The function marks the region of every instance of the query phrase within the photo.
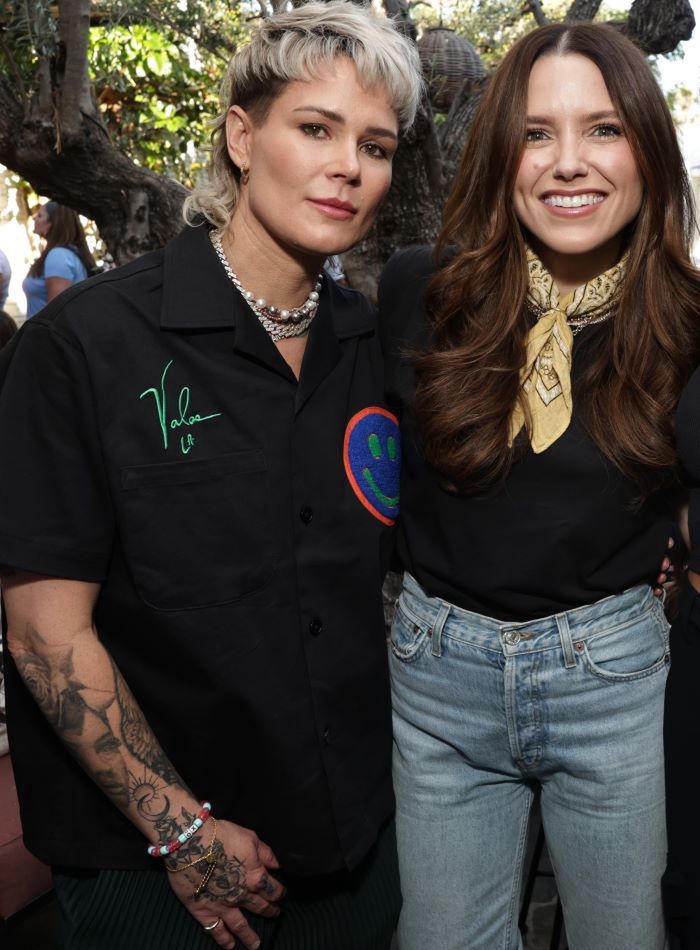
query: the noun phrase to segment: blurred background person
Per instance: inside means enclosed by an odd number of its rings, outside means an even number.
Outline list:
[[[17,331],[17,325],[14,319],[6,312],[4,310],[0,310],[0,350],[7,344]]]
[[[0,252],[0,309],[4,307],[7,299],[11,274],[11,269],[9,261],[7,257],[1,249]]]
[[[2,645],[0,637],[0,756],[6,754],[8,750],[6,723]],[[5,346],[17,331],[17,326],[12,317],[3,310],[0,310],[0,350]],[[3,288],[2,292],[6,296],[9,279],[4,278],[5,269],[3,263],[8,260],[0,250],[0,270],[3,275]],[[7,269],[9,270],[9,263]]]
[[[35,233],[44,240],[45,244],[42,252],[32,265],[22,285],[27,301],[27,319],[31,318],[48,303],[70,286],[83,280],[95,269],[95,262],[88,248],[83,229],[78,216],[74,211],[53,201],[49,201],[38,209],[33,219]]]

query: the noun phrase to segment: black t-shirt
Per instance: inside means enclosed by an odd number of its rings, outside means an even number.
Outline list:
[[[67,291],[24,327],[0,362],[0,565],[101,584],[96,616],[98,634],[118,665],[167,755],[197,797],[211,801],[215,815],[254,829],[291,872],[315,874],[358,865],[393,808],[390,774],[391,730],[381,584],[397,503],[399,455],[397,422],[383,407],[383,367],[373,312],[364,298],[325,279],[299,382],[220,266],[204,228],[187,229],[164,249]],[[71,759],[8,661],[9,728],[26,842],[46,862],[85,867],[149,867],[143,838]]]
[[[672,521],[671,493],[656,493],[639,511],[632,508],[637,489],[602,455],[578,420],[575,402],[572,421],[565,433],[542,454],[527,451],[501,484],[480,495],[458,495],[443,489],[435,472],[425,463],[411,410],[415,386],[409,353],[427,343],[429,323],[424,304],[425,289],[433,272],[433,250],[419,246],[395,255],[385,269],[379,291],[380,331],[385,351],[389,405],[401,416],[403,455],[400,522],[397,531],[398,558],[429,595],[440,597],[463,608],[502,620],[525,621],[587,604],[640,583],[653,581],[664,553]],[[574,340],[574,378],[577,351],[587,330]]]
[[[688,383],[680,400],[676,416],[676,432],[678,451],[689,489],[689,512],[688,516],[691,547],[688,560],[689,568],[700,574],[700,369],[697,369]]]

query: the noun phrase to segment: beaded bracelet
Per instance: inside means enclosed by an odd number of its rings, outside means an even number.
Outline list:
[[[165,857],[177,851],[200,829],[210,816],[212,806],[210,802],[201,802],[201,810],[190,827],[166,844],[159,847],[152,845],[148,846],[147,853],[152,857]]]
[[[176,874],[192,868],[202,862],[206,862],[210,863],[210,859],[214,852],[217,842],[217,820],[212,817],[213,831],[212,838],[205,852],[196,857],[188,863],[184,865],[172,868],[166,866],[167,871],[172,874]]]

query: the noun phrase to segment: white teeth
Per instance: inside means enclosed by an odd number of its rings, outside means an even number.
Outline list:
[[[566,195],[549,195],[544,198],[544,203],[550,206],[568,208],[576,208],[588,205],[598,204],[604,200],[604,195],[592,193],[590,194]]]

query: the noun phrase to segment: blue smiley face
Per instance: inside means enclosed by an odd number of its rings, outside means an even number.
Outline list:
[[[353,416],[347,425],[344,443],[344,464],[347,476],[355,494],[363,505],[372,515],[385,524],[392,526],[399,512],[399,489],[401,454],[399,428],[397,418],[383,408],[373,406],[362,410]]]

